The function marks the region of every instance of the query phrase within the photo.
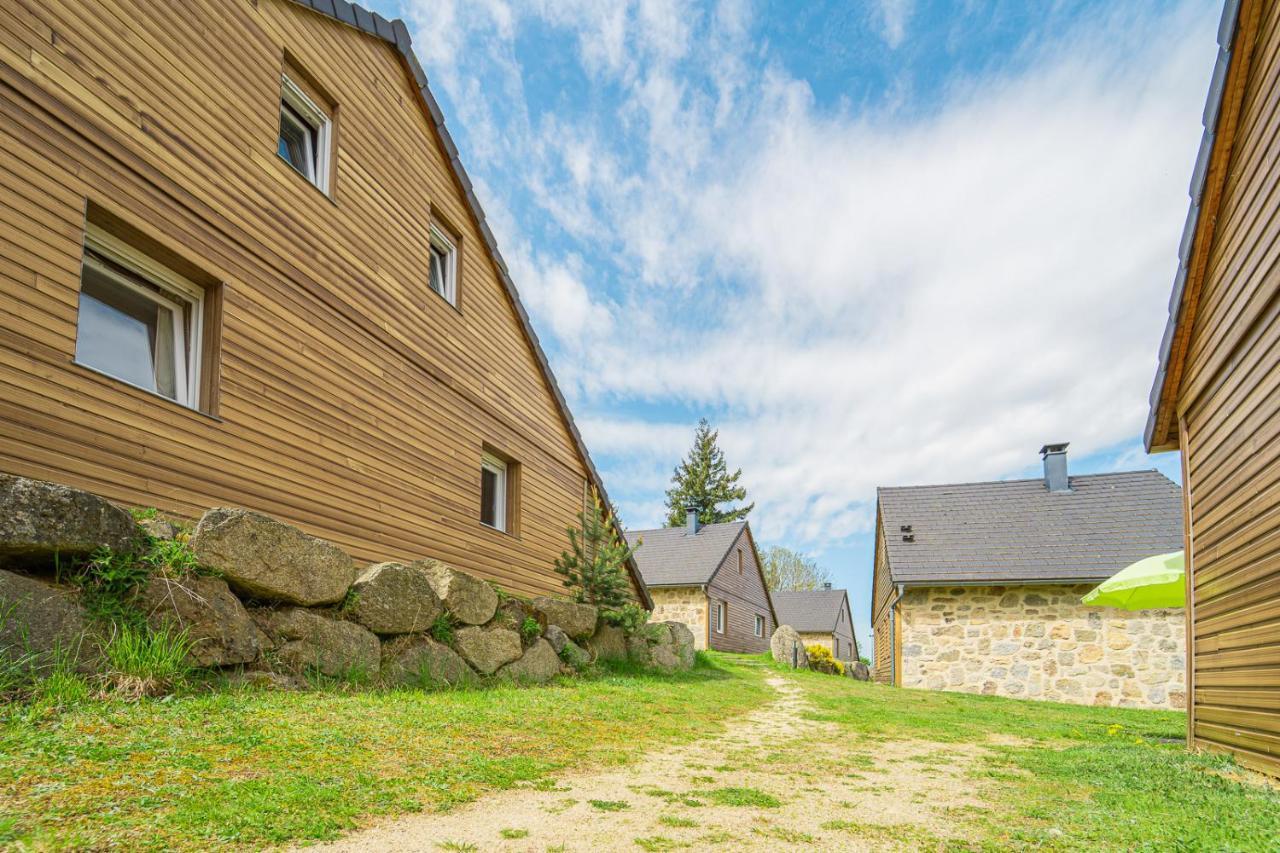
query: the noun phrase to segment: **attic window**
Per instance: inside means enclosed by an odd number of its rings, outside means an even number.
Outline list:
[[[327,194],[329,190],[331,123],[329,116],[300,86],[287,76],[283,76],[280,109],[280,125],[278,143],[278,155],[308,181]]]
[[[433,224],[430,228],[429,243],[429,288],[442,297],[452,305],[457,306],[458,253],[456,241],[441,228]]]

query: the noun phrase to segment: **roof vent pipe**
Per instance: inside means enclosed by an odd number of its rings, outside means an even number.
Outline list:
[[[692,503],[685,504],[686,514],[686,535],[695,535],[699,532],[700,525],[699,517],[700,507],[697,503]]]
[[[1070,492],[1067,462],[1067,451],[1068,443],[1045,444],[1040,450],[1043,460],[1045,485],[1049,492]]]

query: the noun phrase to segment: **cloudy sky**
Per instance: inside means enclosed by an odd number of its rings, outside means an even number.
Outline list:
[[[1212,62],[1219,3],[880,0],[800,3],[758,0],[379,0],[375,8],[406,20],[512,273],[611,495],[630,528],[661,524],[664,490],[700,416],[710,418],[757,506],[750,520],[761,545],[782,544],[814,554],[851,593],[863,651],[869,651],[868,600],[876,487],[1036,475],[1043,442],[1070,441],[1072,472],[1158,468],[1176,478],[1177,458],[1142,454],[1141,437]]]

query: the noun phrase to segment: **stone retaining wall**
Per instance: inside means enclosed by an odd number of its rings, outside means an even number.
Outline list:
[[[156,629],[184,630],[194,643],[188,659],[194,667],[242,669],[277,677],[309,673],[393,685],[463,684],[489,678],[538,683],[577,671],[595,659],[626,658],[660,669],[687,669],[694,664],[694,638],[682,623],[650,623],[628,637],[592,606],[546,597],[525,600],[507,596],[487,582],[432,559],[358,566],[337,546],[261,514],[238,508],[208,510],[189,534],[168,523],[138,527],[128,512],[98,497],[65,487],[0,474],[0,657],[44,668],[58,648],[96,649],[112,626],[95,624],[83,610],[77,591],[56,583],[53,567],[76,568],[101,547],[121,555],[157,549],[157,540],[180,538],[199,569],[166,570],[137,584],[125,601]],[[262,683],[288,684],[271,677]]]
[[[1093,585],[1064,586],[961,587],[908,590],[901,603],[902,686],[978,693],[1096,705],[1180,709],[1185,707],[1185,631],[1183,610],[1126,611],[1082,606],[1080,599]]]

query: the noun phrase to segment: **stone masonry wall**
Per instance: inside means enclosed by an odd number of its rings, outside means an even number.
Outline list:
[[[906,686],[1098,705],[1179,709],[1185,708],[1185,634],[1183,610],[1128,611],[1083,606],[1079,601],[1092,585],[1068,586],[958,587],[908,590],[902,602],[902,686]]]
[[[824,647],[829,651],[833,651],[832,633],[798,632],[805,646],[816,645]]]
[[[705,650],[707,645],[708,629],[708,599],[701,587],[650,587],[649,591],[654,604],[652,622],[675,621],[684,623],[693,633],[696,650]]]

